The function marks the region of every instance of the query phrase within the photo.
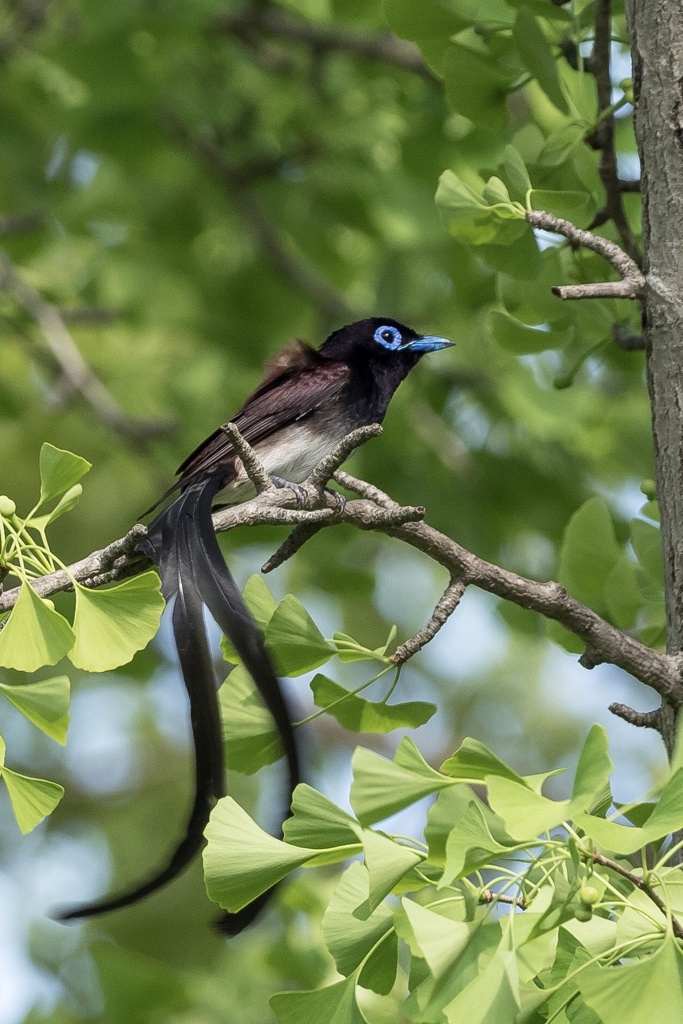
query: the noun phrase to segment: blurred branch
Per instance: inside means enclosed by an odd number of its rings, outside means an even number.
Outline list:
[[[166,120],[173,138],[192,156],[201,159],[218,183],[230,196],[239,214],[257,241],[264,257],[274,270],[300,291],[321,310],[332,316],[356,316],[359,311],[348,302],[343,294],[333,287],[320,272],[297,253],[269,219],[261,204],[254,193],[242,168],[232,166],[212,139],[206,135],[193,132],[191,128],[172,113],[167,112]]]
[[[348,524],[362,530],[379,532],[403,541],[425,554],[450,572],[451,582],[427,625],[394,655],[403,661],[430,640],[453,612],[466,586],[471,585],[556,621],[582,640],[591,656],[593,665],[603,662],[619,666],[677,706],[683,703],[682,660],[677,656],[658,653],[612,625],[588,607],[575,600],[556,582],[541,583],[530,580],[477,557],[458,543],[423,523],[424,508],[402,507],[377,488],[342,471],[334,479],[361,497],[341,505],[328,491],[317,495],[304,486],[299,496],[286,489],[270,488],[250,501],[215,512],[213,525],[218,533],[242,526],[289,525],[297,528],[282,548],[288,558],[303,542],[324,526]],[[136,546],[145,533],[145,527],[138,524],[123,538],[69,567],[69,574],[63,571],[50,574],[30,584],[42,598],[71,587],[71,576],[91,588],[147,569],[151,563],[137,553]],[[0,614],[10,609],[17,602],[18,588],[0,595]]]
[[[69,333],[60,310],[47,300],[21,277],[7,255],[0,249],[0,289],[12,295],[16,302],[37,324],[57,370],[68,390],[81,395],[94,410],[104,424],[128,440],[137,441],[168,431],[173,426],[169,420],[139,420],[126,414],[86,362]]]
[[[10,25],[0,37],[0,60],[5,59],[24,42],[25,37],[38,30],[43,26],[51,0],[22,0],[15,8],[13,19]]]
[[[336,51],[342,51],[367,59],[386,62],[431,80],[436,80],[436,76],[424,61],[416,45],[398,38],[388,31],[364,33],[337,26],[315,24],[289,14],[269,3],[250,3],[237,11],[229,11],[215,17],[210,24],[209,31],[242,36],[256,32],[265,35],[306,45],[317,54],[326,54]]]
[[[607,298],[617,298],[636,299],[642,296],[646,281],[636,262],[619,246],[609,240],[578,227],[571,222],[544,211],[527,211],[526,218],[532,227],[539,228],[564,236],[571,244],[588,248],[605,258],[621,276],[621,281],[603,282],[576,285],[558,286],[552,289],[553,293],[562,299]]]
[[[624,325],[618,324],[612,325],[612,337],[617,346],[625,351],[646,350],[646,342],[644,336],[632,334]]]
[[[21,213],[8,213],[0,216],[0,237],[17,234],[31,232],[43,226],[46,221],[46,216],[44,212],[40,210],[34,210]]]
[[[627,220],[622,197],[622,184],[619,179],[614,140],[614,116],[610,109],[612,102],[611,57],[611,0],[596,0],[595,11],[595,34],[591,66],[596,81],[598,102],[598,124],[589,141],[593,147],[600,150],[599,174],[606,194],[605,212],[615,225],[623,247],[634,262],[640,266],[642,258],[638,244]]]

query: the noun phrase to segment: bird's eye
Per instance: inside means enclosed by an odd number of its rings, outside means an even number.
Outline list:
[[[385,348],[395,350],[401,346],[402,338],[400,331],[395,326],[386,325],[378,328],[374,334],[374,340]]]

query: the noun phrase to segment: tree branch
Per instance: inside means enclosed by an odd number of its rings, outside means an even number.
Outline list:
[[[614,664],[651,687],[675,706],[683,703],[682,662],[678,656],[661,654],[624,633],[573,598],[557,582],[541,583],[525,578],[477,557],[453,540],[422,522],[424,508],[402,507],[377,488],[346,473],[336,473],[337,482],[363,496],[341,507],[332,495],[323,492],[320,508],[296,508],[297,497],[286,489],[270,489],[248,502],[223,509],[213,516],[216,531],[227,531],[239,526],[288,525],[301,528],[297,537],[291,536],[269,562],[270,569],[285,560],[322,526],[346,523],[359,529],[383,533],[409,544],[447,569],[452,581],[429,623],[394,656],[402,657],[406,647],[413,644],[417,650],[427,642],[455,609],[463,588],[472,585],[556,621],[580,638],[590,650],[595,664],[599,661]],[[148,569],[150,562],[134,551],[146,528],[138,524],[123,538],[69,567],[69,574],[88,587],[111,581]],[[63,571],[48,575],[30,584],[42,598],[70,588],[70,577]],[[10,610],[18,598],[18,587],[0,595],[0,613]]]
[[[661,721],[662,717],[660,708],[647,712],[639,712],[625,704],[615,702],[609,705],[609,711],[616,716],[621,718],[630,724],[640,728],[652,728],[661,732]]]
[[[238,34],[255,30],[265,35],[306,45],[317,54],[327,54],[334,51],[343,51],[366,59],[387,62],[435,82],[436,77],[423,59],[417,46],[395,36],[390,32],[362,33],[339,26],[318,25],[286,14],[279,8],[267,3],[251,3],[240,10],[226,12],[217,16],[211,23],[210,30],[221,33]]]
[[[552,289],[553,293],[562,299],[607,298],[617,298],[636,299],[643,295],[646,281],[636,262],[621,248],[609,240],[578,227],[571,222],[544,211],[527,211],[526,220],[534,227],[564,236],[573,245],[586,247],[599,254],[611,264],[621,277],[620,281],[594,283],[577,285],[557,286]]]
[[[591,64],[591,68],[596,80],[598,99],[598,124],[593,136],[593,146],[601,151],[599,173],[606,195],[606,214],[614,222],[624,249],[639,266],[642,258],[638,244],[628,222],[623,203],[621,183],[619,179],[614,142],[614,116],[609,110],[612,103],[611,58],[611,0],[596,0],[595,21],[595,36]]]
[[[43,298],[39,292],[23,280],[7,255],[0,249],[0,289],[10,293],[18,304],[37,324],[57,368],[68,388],[82,396],[93,409],[104,424],[128,440],[137,441],[168,431],[174,425],[168,420],[139,420],[126,414],[86,362],[72,338],[58,308]]]

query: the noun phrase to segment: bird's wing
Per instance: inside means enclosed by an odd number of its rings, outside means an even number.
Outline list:
[[[249,443],[255,445],[291,423],[304,419],[333,399],[346,387],[349,379],[349,369],[346,364],[320,359],[316,350],[309,349],[304,353],[300,348],[296,350],[300,357],[298,361],[275,364],[262,384],[249,398],[241,410],[232,420]],[[184,486],[196,477],[222,469],[229,470],[235,454],[230,438],[219,428],[203,442],[180,466],[178,486]]]

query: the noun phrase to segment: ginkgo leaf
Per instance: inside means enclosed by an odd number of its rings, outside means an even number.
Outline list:
[[[76,584],[76,608],[73,627],[77,638],[68,656],[76,667],[93,672],[107,671],[128,663],[137,651],[143,649],[156,634],[165,602],[161,595],[159,577],[155,572],[149,571],[106,590],[90,590]]]
[[[26,672],[33,672],[45,665],[53,665],[62,659],[74,644],[74,633],[67,620],[44,600],[38,596],[28,583],[23,583],[19,596],[0,634],[0,666]]]

